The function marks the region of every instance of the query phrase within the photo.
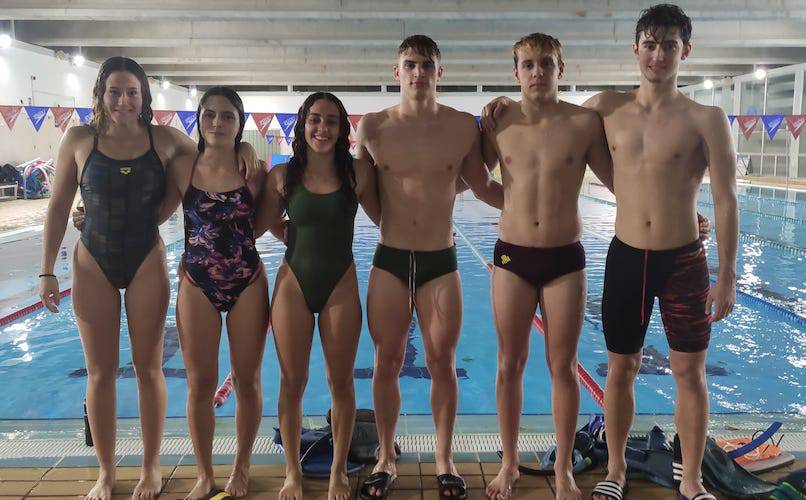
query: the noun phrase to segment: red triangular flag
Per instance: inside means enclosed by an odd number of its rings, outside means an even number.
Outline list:
[[[265,137],[267,134],[274,116],[274,113],[251,113],[250,115],[254,121],[261,135],[261,136]]]
[[[740,128],[746,140],[749,140],[751,135],[757,124],[760,118],[760,115],[738,115],[736,118],[740,126]]]
[[[806,123],[806,115],[791,115],[785,117],[787,124],[789,129],[792,134],[793,138],[797,140],[799,136],[801,131]]]
[[[51,107],[50,109],[55,119],[56,126],[60,128],[63,132],[65,131],[73,114],[74,108],[70,107]]]
[[[176,114],[176,111],[166,110],[154,110],[154,117],[159,125],[167,126],[171,126],[174,118]]]
[[[0,113],[2,116],[9,129],[12,130],[15,123],[18,117],[22,110],[22,106],[0,106]]]
[[[362,119],[363,115],[348,115],[348,118],[354,130],[357,132],[358,126],[359,121]]]

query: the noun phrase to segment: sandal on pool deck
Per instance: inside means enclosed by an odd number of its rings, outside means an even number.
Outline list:
[[[467,486],[463,478],[452,474],[442,474],[437,477],[438,486],[441,499],[464,500],[467,498]]]
[[[606,480],[597,483],[592,491],[591,498],[595,495],[599,495],[614,500],[623,500],[625,494],[627,490],[627,483],[623,486],[614,481]]]
[[[678,500],[717,500],[716,497],[711,494],[706,492],[702,492],[689,499],[689,498],[685,496],[680,493],[679,488],[676,493]]]
[[[360,498],[363,500],[384,500],[389,496],[389,491],[397,476],[384,471],[380,471],[369,475],[363,483],[360,490]],[[369,492],[372,487],[380,491],[381,495],[374,495]]]

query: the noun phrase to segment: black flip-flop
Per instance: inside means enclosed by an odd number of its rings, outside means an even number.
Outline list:
[[[438,486],[441,499],[464,500],[467,498],[467,485],[463,478],[452,474],[442,474],[437,477]],[[450,495],[445,494],[450,492]],[[457,493],[453,494],[455,490]]]
[[[360,490],[360,498],[363,500],[383,500],[387,499],[390,489],[397,477],[397,476],[384,471],[381,471],[371,474],[363,483]],[[370,491],[371,488],[381,492],[380,496],[371,494]]]

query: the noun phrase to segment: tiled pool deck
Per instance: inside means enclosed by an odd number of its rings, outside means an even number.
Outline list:
[[[57,499],[80,498],[90,490],[97,475],[97,467],[54,467],[50,468],[0,468],[0,499]],[[398,467],[399,477],[390,498],[409,500],[435,500],[439,498],[436,486],[434,464],[415,454],[404,454]],[[284,468],[282,464],[252,464],[249,499],[276,499],[283,482]],[[497,473],[501,463],[475,460],[457,462],[457,467],[470,487],[469,498],[476,499],[484,498],[484,487]],[[171,465],[161,468],[164,478],[161,499],[183,499],[195,482],[196,468],[191,465]],[[519,482],[513,499],[554,499],[553,481],[546,477],[523,476]],[[627,499],[642,499],[663,500],[676,498],[672,490],[659,487],[644,480],[636,479],[631,481]],[[129,499],[138,477],[139,468],[130,466],[122,466],[117,469],[118,484],[113,499]],[[590,492],[596,482],[604,478],[604,470],[598,467],[578,476],[577,480],[585,498],[590,498]],[[315,500],[326,499],[327,480],[305,480],[305,499]],[[772,482],[792,470],[806,466],[806,460],[799,460],[792,466],[760,476]],[[225,483],[230,471],[230,465],[215,465],[214,470],[221,486]],[[372,470],[368,465],[359,475],[351,477],[355,499],[358,484]],[[218,457],[220,462],[229,457]],[[727,497],[716,495],[721,500]]]

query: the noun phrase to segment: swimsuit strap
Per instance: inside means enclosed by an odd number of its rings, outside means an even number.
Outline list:
[[[195,173],[197,164],[201,155],[200,151],[196,156],[193,163],[191,171],[191,176],[190,174],[188,185],[185,191],[185,197],[190,190],[190,189],[193,185],[192,181]]]
[[[146,124],[146,127],[149,138],[150,150],[151,150],[156,152],[154,148],[154,143],[152,131],[151,126],[150,124]]]

